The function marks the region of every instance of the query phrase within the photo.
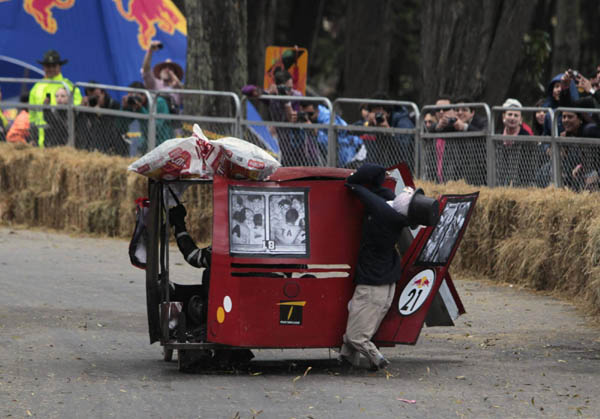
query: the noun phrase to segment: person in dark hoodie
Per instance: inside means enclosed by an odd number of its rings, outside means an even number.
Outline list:
[[[600,90],[593,89],[591,81],[576,71],[570,69],[563,74],[561,81],[561,90],[559,104],[561,107],[584,108],[596,108],[600,107]],[[582,132],[582,136],[600,138],[600,114],[583,114],[584,122]],[[582,95],[578,100],[573,100],[570,87],[572,83],[577,83],[578,93],[582,91]]]
[[[359,366],[361,353],[369,360],[373,369],[384,369],[389,363],[371,340],[389,309],[393,300],[396,282],[401,278],[401,258],[396,246],[397,242],[401,251],[405,251],[412,239],[408,226],[423,225],[435,225],[438,219],[439,205],[437,201],[424,196],[422,190],[415,191],[411,188],[405,188],[403,192],[396,196],[391,190],[383,186],[386,172],[382,166],[366,163],[348,177],[345,186],[349,188],[363,204],[365,208],[360,246],[356,265],[354,281],[356,285],[353,296],[348,306],[349,314],[339,358],[341,363]]]
[[[550,82],[547,88],[547,99],[543,106],[555,109],[560,106],[561,82],[564,73],[559,73]],[[568,90],[572,101],[576,101],[580,98],[576,86],[573,81],[570,81]],[[551,117],[549,113],[545,116],[543,135],[551,135]],[[558,133],[560,134],[564,129],[561,119],[558,120]]]

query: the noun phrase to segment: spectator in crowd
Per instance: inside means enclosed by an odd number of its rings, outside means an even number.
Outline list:
[[[577,191],[585,189],[588,190],[597,190],[598,186],[598,169],[600,166],[600,161],[599,154],[595,146],[590,146],[575,144],[562,144],[560,148],[563,185]],[[580,113],[563,111],[561,117],[562,122],[564,129],[560,137],[584,137],[584,116]]]
[[[367,142],[367,159],[372,162],[376,162],[385,167],[390,167],[402,161],[406,162],[412,171],[414,167],[414,139],[412,134],[392,134],[383,132],[374,134],[375,140]],[[367,126],[385,128],[414,129],[414,124],[407,109],[403,106],[395,107],[381,103],[372,103],[368,105]],[[379,92],[374,94],[375,99],[383,101],[389,101],[387,93]]]
[[[588,79],[576,71],[570,69],[565,72],[561,78],[561,90],[559,104],[562,107],[585,108],[596,108],[600,107],[600,91],[592,87],[592,82]],[[600,138],[600,121],[599,114],[583,114],[584,124],[582,132],[582,136]],[[582,93],[582,96],[575,101],[571,92],[571,86],[576,83],[577,85],[577,94]]]
[[[539,186],[540,183],[545,183],[549,180],[541,180],[544,178],[549,178],[549,170],[550,166],[549,163],[551,159],[551,150],[550,143],[538,141],[536,144],[532,153],[532,157],[531,161],[536,162],[534,163],[535,169],[535,184]],[[544,136],[544,123],[548,112],[543,110],[539,110],[534,113],[532,121],[532,131],[531,135],[540,136]],[[544,106],[545,99],[539,99],[534,106],[539,108]]]
[[[497,173],[498,175],[498,184],[506,186],[521,186],[526,184],[528,180],[533,178],[532,173],[529,177],[529,172],[534,168],[531,161],[525,161],[525,156],[523,153],[523,144],[514,140],[505,140],[497,147],[498,159]],[[528,131],[523,128],[523,123],[521,111],[522,105],[517,99],[508,98],[501,107],[505,108],[515,108],[504,111],[502,115],[502,136],[519,136],[530,135]]]
[[[305,164],[313,160],[308,157],[305,152],[306,144],[308,139],[303,130],[296,128],[281,127],[276,129],[278,141],[282,155],[282,165],[289,166]],[[299,102],[286,100],[271,100],[269,103],[269,109],[272,120],[276,121],[293,122],[305,122],[298,119]],[[291,96],[302,96],[301,92],[293,88],[293,79],[291,74],[287,70],[281,69],[275,72],[274,77],[276,84],[271,84],[265,93],[272,95]]]
[[[66,64],[69,60],[63,60],[57,51],[53,50],[48,50],[44,55],[42,60],[37,62],[43,65],[44,77],[40,82],[35,83],[30,92],[29,103],[33,105],[40,105],[45,104],[56,105],[56,94],[57,90],[65,86],[60,83],[47,83],[49,81],[66,83],[73,96],[73,105],[80,105],[82,98],[79,89],[73,87],[73,83],[62,75],[61,71],[61,67]],[[30,113],[30,122],[38,128],[38,143],[39,147],[43,148],[45,143],[45,135],[44,126],[46,122],[44,119],[44,112],[31,110]]]
[[[148,104],[148,100],[146,95],[140,92],[131,92],[122,97],[122,109],[125,110],[145,114],[149,114]],[[169,120],[161,119],[156,118],[156,147],[168,139],[173,138],[173,132]],[[139,120],[142,133],[141,139],[138,145],[138,152],[146,153],[148,146],[147,142],[148,124],[148,120]],[[157,114],[169,114],[169,108],[167,102],[162,96],[156,96],[156,110]],[[140,81],[135,81],[128,86],[131,88],[140,89],[144,89],[144,85]]]
[[[444,105],[451,105],[451,100],[450,96],[442,94],[435,103],[436,107],[439,106],[436,110],[436,118],[437,122],[433,130],[438,133],[452,131],[452,125],[457,121],[455,109],[450,108],[445,108]],[[441,138],[437,138],[434,143],[435,151],[435,177],[438,183],[443,183],[446,181],[445,174],[448,171],[445,167],[448,163],[444,156],[446,149],[446,141]]]
[[[66,145],[68,141],[67,109],[53,109],[44,109],[43,114],[44,119],[47,123],[47,126],[45,134],[45,146],[49,147]],[[69,94],[65,88],[62,87],[55,91],[55,105],[69,105]],[[44,102],[45,105],[50,104],[50,97],[47,97]]]
[[[76,141],[77,147],[89,150],[97,150],[109,154],[126,156],[129,154],[128,145],[123,139],[117,126],[118,118],[114,116],[101,114],[96,112],[80,112],[77,116],[77,137]],[[120,106],[119,102],[112,98],[105,89],[97,87],[89,87],[85,89],[86,96],[82,98],[82,105],[90,108],[101,109],[120,110]],[[89,84],[97,84],[97,82],[92,80]]]
[[[533,135],[539,136],[548,135],[544,133],[544,122],[546,117],[547,111],[539,110],[535,112],[534,117],[532,123],[532,127]],[[535,107],[544,107],[545,99],[540,99],[535,103]]]
[[[181,82],[184,74],[182,67],[178,64],[168,59],[158,64],[157,63],[151,71],[151,64],[153,53],[163,48],[163,44],[159,41],[153,39],[144,57],[141,71],[142,79],[146,89],[153,90],[165,91],[164,98],[170,109],[170,113],[180,113],[172,111],[181,109],[182,103],[181,93],[169,92],[169,90],[184,88]]]
[[[430,111],[427,111],[424,116],[423,123],[423,130],[428,133],[433,132],[437,123],[437,120],[434,112]]]
[[[360,103],[359,108],[360,118],[351,125],[365,126],[368,122],[369,109],[368,104],[364,103]]]
[[[301,165],[310,163],[310,159],[307,161],[304,151],[307,139],[303,130],[296,128],[280,127],[276,127],[273,133],[277,138],[281,153],[281,159],[282,165],[287,166]],[[253,85],[247,85],[242,88],[242,93],[249,98],[259,98],[264,94],[286,96],[302,96],[302,93],[293,87],[293,79],[291,74],[287,70],[278,68],[274,73],[274,79],[275,83],[270,85],[264,92],[260,87]],[[290,123],[303,122],[302,118],[298,119],[299,101],[281,100],[268,100],[268,111],[270,119],[277,122],[292,122]]]
[[[485,137],[466,137],[458,139],[453,139],[455,145],[448,151],[453,151],[455,155],[450,159],[456,163],[454,174],[458,179],[463,179],[468,183],[474,185],[485,185],[487,176],[486,161],[486,142]],[[468,132],[485,131],[487,128],[487,119],[476,114],[475,109],[470,106],[465,105],[474,102],[469,98],[464,97],[457,99],[456,104],[466,104],[457,108],[456,114],[457,119],[453,126],[454,130],[458,132]]]
[[[338,164],[342,167],[352,167],[366,158],[367,154],[362,139],[355,135],[351,135],[346,131],[337,131]],[[323,105],[310,102],[300,102],[300,110],[306,117],[304,122],[308,124],[329,124],[331,115],[329,109]],[[311,137],[316,138],[316,142],[320,155],[324,160],[328,153],[328,136],[327,129],[323,128],[316,130],[306,130],[307,137]],[[345,126],[349,125],[337,114],[334,121],[335,125]]]
[[[560,96],[562,87],[561,84],[563,73],[559,73],[550,82],[547,89],[548,96],[543,106],[555,109],[560,106]],[[547,114],[544,123],[544,131],[543,135],[552,135],[551,128],[551,119],[550,114]],[[575,83],[571,81],[569,87],[569,93],[571,96],[571,100],[575,101],[579,99],[579,95],[576,88]],[[558,124],[558,133],[562,132],[563,128],[562,123],[559,119]]]
[[[27,108],[23,108],[18,114],[9,129],[6,136],[7,142],[17,143],[21,143],[25,144],[29,142],[32,136],[30,130],[29,112]],[[20,98],[20,103],[28,103],[29,97],[29,93],[23,93]]]

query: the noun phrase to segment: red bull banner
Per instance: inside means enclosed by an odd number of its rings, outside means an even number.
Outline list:
[[[45,51],[52,49],[57,50],[62,58],[69,61],[62,68],[63,75],[73,81],[86,81],[94,80],[100,83],[124,86],[141,79],[140,71],[144,55],[153,39],[161,41],[164,47],[153,54],[152,65],[170,59],[185,68],[187,40],[186,19],[171,0],[104,0],[100,1],[78,0],[0,0],[0,55],[13,58],[38,67]],[[15,70],[14,65],[2,60],[0,64],[0,76],[23,77],[23,70]],[[29,77],[36,76],[30,71]]]

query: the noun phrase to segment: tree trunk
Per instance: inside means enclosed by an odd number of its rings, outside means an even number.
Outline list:
[[[188,41],[187,50],[186,89],[196,89],[238,92],[247,83],[247,0],[210,0],[202,1],[188,0],[185,5],[187,15]],[[217,99],[206,96],[186,95],[184,102],[186,114],[197,115],[233,116],[233,101],[229,99]]]
[[[467,96],[476,101],[482,101],[493,105],[502,103],[520,57],[523,36],[529,26],[536,3],[532,1],[510,0],[447,0],[443,2],[429,0],[422,2],[421,17],[421,44],[423,84],[420,103],[427,104],[434,103],[437,97],[443,94]]]
[[[392,23],[392,0],[380,0],[373,2],[369,2],[361,0],[348,0],[346,20],[345,39],[345,56],[343,72],[343,82],[342,95],[346,97],[361,98],[372,97],[374,93],[381,91],[387,92],[389,88],[390,61]]]
[[[262,87],[264,77],[265,65],[265,50],[267,46],[273,45],[274,39],[274,32],[277,4],[277,0],[254,0],[248,3],[248,37],[248,82]]]
[[[557,0],[556,7],[556,14],[557,22],[554,33],[554,48],[552,56],[552,74],[554,75],[563,72],[569,68],[577,69],[579,63],[580,51],[579,47],[581,39],[581,27],[580,4],[580,0]]]
[[[600,11],[600,5],[597,0],[582,0],[580,10],[582,21],[582,33],[580,47],[580,61],[577,70],[582,72],[587,77],[593,77],[596,73],[596,68],[600,62],[600,55],[597,46],[598,39],[600,39],[600,26],[597,21]]]

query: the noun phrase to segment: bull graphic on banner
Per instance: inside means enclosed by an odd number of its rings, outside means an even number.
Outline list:
[[[129,0],[128,11],[125,10],[122,4],[123,0],[113,0],[120,14],[127,20],[137,22],[139,27],[138,38],[138,43],[143,50],[148,50],[151,41],[156,34],[156,24],[162,31],[173,35],[177,29],[182,35],[187,35],[186,19],[171,0],[154,0],[150,1],[138,0]]]
[[[56,7],[60,9],[69,9],[73,7],[75,0],[24,0],[24,10],[33,17],[43,30],[51,34],[55,34],[58,28],[57,22],[52,13],[52,8]]]

